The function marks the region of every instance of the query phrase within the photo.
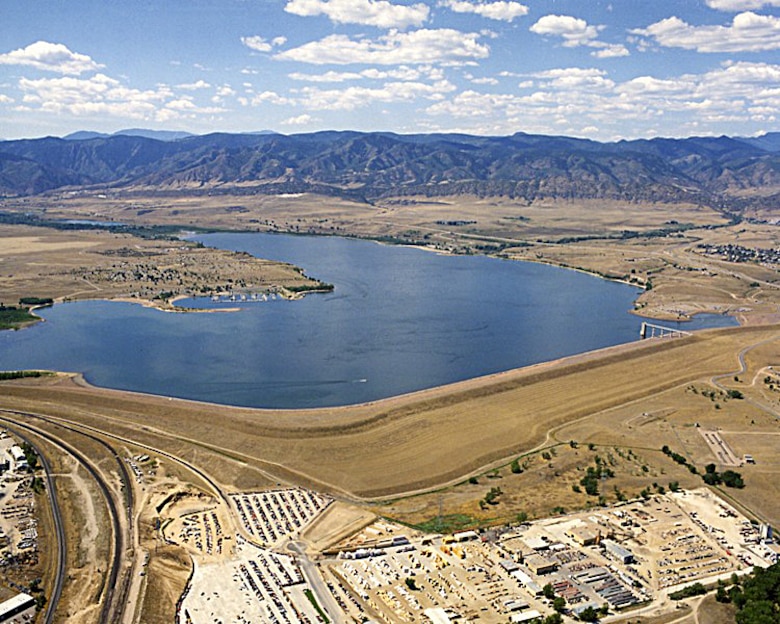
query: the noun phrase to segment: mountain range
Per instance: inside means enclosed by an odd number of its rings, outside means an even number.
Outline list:
[[[0,196],[32,195],[66,188],[85,187],[119,191],[144,190],[190,193],[265,193],[310,192],[370,201],[384,197],[408,195],[438,196],[463,194],[508,196],[530,200],[546,197],[569,199],[601,198],[634,201],[694,202],[736,212],[755,201],[776,201],[780,196],[780,132],[753,138],[708,137],[634,140],[605,143],[582,139],[521,133],[500,137],[442,134],[409,135],[331,131],[291,135],[269,133],[196,135],[130,130],[111,135],[83,132],[66,137],[0,141]]]

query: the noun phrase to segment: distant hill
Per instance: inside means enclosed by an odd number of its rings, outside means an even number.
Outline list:
[[[751,190],[761,191],[765,198],[780,186],[780,134],[751,139],[722,137],[640,140],[605,143],[569,137],[519,134],[499,138],[453,134],[398,135],[393,133],[327,132],[293,135],[271,133],[188,135],[129,129],[109,136],[94,133],[78,133],[65,138],[0,141],[0,194],[28,195],[70,186],[98,185],[102,188],[152,187],[191,193],[208,192],[260,193],[313,192],[369,201],[382,197],[406,195],[450,195],[507,196],[531,201],[545,197],[568,199],[600,198],[633,201],[694,202],[736,212],[751,201]]]
[[[142,137],[164,141],[173,141],[193,136],[191,133],[180,131],[165,131],[142,129],[129,129],[121,130],[111,134],[89,131],[78,131],[65,136],[64,139],[74,141],[88,140],[113,136],[135,136]]]
[[[777,132],[773,133],[769,133],[756,137],[739,139],[753,146],[772,152],[780,152],[780,133]]]

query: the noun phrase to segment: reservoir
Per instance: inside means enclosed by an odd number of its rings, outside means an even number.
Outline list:
[[[211,234],[194,237],[208,246],[244,251],[259,257],[293,263],[313,277],[336,286],[330,294],[310,294],[298,301],[275,300],[247,302],[235,313],[171,314],[129,303],[94,301],[60,304],[40,311],[46,321],[26,330],[0,332],[0,370],[45,369],[80,372],[94,385],[241,406],[276,408],[324,407],[366,402],[637,340],[642,319],[630,313],[638,288],[546,265],[475,256],[445,256],[418,249],[333,237],[311,237],[265,234]],[[707,316],[679,326],[685,330],[737,324],[730,316]],[[211,302],[209,298],[181,302],[194,307],[236,306]]]

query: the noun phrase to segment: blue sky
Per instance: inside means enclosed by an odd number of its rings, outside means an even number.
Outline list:
[[[59,136],[84,129],[108,132],[134,127],[181,130],[195,133],[273,131],[289,134],[329,129],[408,133],[453,131],[487,135],[508,135],[518,131],[584,137],[600,140],[725,134],[745,136],[780,130],[780,0],[308,0],[0,0],[0,138]]]

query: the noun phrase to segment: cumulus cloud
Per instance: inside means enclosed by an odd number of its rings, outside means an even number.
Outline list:
[[[657,22],[643,29],[631,30],[633,34],[652,38],[660,45],[666,47],[676,47],[710,53],[739,52],[755,52],[780,49],[780,18],[772,16],[764,16],[748,11],[735,16],[729,26],[693,26],[675,16]]]
[[[569,47],[575,47],[588,44],[598,37],[599,28],[589,24],[582,19],[564,15],[551,15],[542,16],[535,24],[531,26],[530,30],[536,34],[550,36],[558,36],[564,38],[564,46]]]
[[[486,18],[510,22],[516,18],[527,15],[529,11],[528,7],[518,2],[510,1],[477,2],[462,0],[440,0],[439,6],[445,7],[457,13],[471,13],[479,15]]]
[[[281,60],[289,60],[314,64],[370,64],[377,65],[463,63],[471,60],[486,58],[489,54],[489,47],[478,42],[480,35],[476,33],[466,33],[451,29],[420,29],[410,32],[402,32],[394,30],[376,40],[367,38],[353,39],[345,35],[332,35],[277,54],[274,58]]]
[[[592,47],[600,48],[591,52],[591,56],[598,58],[614,58],[628,56],[630,54],[627,48],[621,44],[605,44],[598,42],[594,42],[589,46]]]
[[[284,10],[289,13],[306,17],[324,15],[334,22],[344,24],[357,24],[389,29],[394,28],[406,28],[412,26],[420,27],[429,17],[429,7],[422,3],[411,5],[398,5],[385,0],[288,0]]]
[[[563,47],[577,47],[584,46],[596,49],[590,55],[598,58],[610,58],[628,56],[629,52],[627,48],[621,44],[610,44],[597,40],[598,34],[605,27],[589,25],[585,20],[571,16],[550,14],[542,17],[530,28],[531,32],[544,36],[551,36],[560,37],[564,40]]]
[[[710,8],[722,11],[734,12],[760,9],[766,6],[776,7],[780,6],[780,0],[705,0],[705,2]]]
[[[286,37],[280,36],[269,41],[262,37],[257,35],[242,37],[240,39],[243,44],[254,51],[266,53],[272,51],[274,47],[282,45],[287,41]]]
[[[651,75],[639,76],[623,82],[616,82],[600,68],[562,68],[531,74],[520,84],[516,93],[481,93],[474,89],[468,89],[430,105],[425,111],[432,116],[460,120],[468,126],[463,131],[511,132],[519,127],[528,132],[548,133],[562,131],[567,134],[609,137],[610,130],[614,129],[613,139],[633,136],[653,136],[663,126],[665,135],[721,134],[735,123],[752,123],[759,127],[777,123],[780,106],[780,65],[744,62],[726,62],[709,72],[660,78]]]
[[[283,126],[303,126],[308,125],[315,121],[315,118],[308,114],[302,114],[302,115],[291,117],[280,122]]]
[[[212,86],[201,79],[193,83],[186,83],[177,85],[177,89],[178,88],[185,90],[197,90],[209,88]]]
[[[385,70],[376,68],[370,68],[357,72],[343,72],[329,71],[322,74],[311,74],[299,72],[295,72],[288,75],[292,80],[320,83],[339,83],[358,80],[385,80],[389,79],[409,81],[418,80],[423,76],[433,80],[441,80],[443,76],[441,69],[430,67],[411,67],[401,66],[397,68]]]
[[[119,81],[104,74],[99,73],[87,79],[68,76],[57,78],[34,79],[22,78],[19,82],[19,89],[24,93],[23,102],[26,110],[37,110],[41,112],[82,116],[103,115],[128,119],[162,121],[186,117],[223,112],[222,108],[198,106],[190,95],[176,95],[168,85],[159,85],[153,89],[142,90],[127,87]]]
[[[349,111],[369,106],[375,103],[410,102],[420,98],[435,100],[442,100],[445,93],[449,93],[455,90],[455,86],[446,80],[432,84],[417,82],[390,82],[375,88],[355,86],[344,89],[323,90],[313,87],[301,89],[299,103],[306,108],[314,110],[330,110]]]
[[[295,104],[295,101],[274,91],[267,90],[253,96],[251,99],[242,97],[238,99],[241,104],[245,106],[259,106],[267,103],[282,106],[290,106]]]
[[[0,54],[0,65],[14,65],[29,66],[41,70],[54,72],[67,75],[78,75],[90,71],[96,71],[104,66],[93,61],[89,56],[71,51],[63,44],[38,41],[23,48],[17,49],[4,54]]]

